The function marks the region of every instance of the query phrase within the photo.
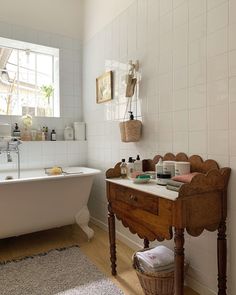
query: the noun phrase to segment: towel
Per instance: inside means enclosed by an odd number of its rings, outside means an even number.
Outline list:
[[[171,186],[173,185],[168,185],[167,184],[166,189],[174,191],[179,192],[179,191],[181,187]]]
[[[164,246],[158,246],[154,248],[146,251],[141,252],[137,252],[136,256],[140,260],[138,261],[142,261],[150,267],[153,268],[157,268],[166,266],[174,263],[174,252],[166,247]]]
[[[177,181],[170,179],[171,180],[167,180],[167,185],[169,185],[179,188],[185,183],[178,181]]]
[[[196,175],[200,173],[197,172],[195,172],[191,173],[182,175],[178,175],[173,177],[172,180],[182,182],[187,183],[191,182],[192,178]]]

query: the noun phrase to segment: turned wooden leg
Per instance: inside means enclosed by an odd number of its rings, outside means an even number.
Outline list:
[[[218,230],[217,249],[218,269],[218,295],[226,295],[226,278],[227,258],[227,250],[226,231],[226,222],[224,221],[220,223]]]
[[[175,254],[175,295],[184,295],[184,229],[179,229],[175,228],[175,233],[174,238],[175,246],[174,250]]]
[[[149,248],[149,241],[146,237],[144,240],[144,249]]]
[[[112,271],[111,272],[114,277],[117,274],[116,269],[116,243],[115,226],[115,217],[113,212],[112,211],[110,204],[108,206],[108,212],[109,210],[108,217],[109,233],[110,251],[110,255],[111,267]]]

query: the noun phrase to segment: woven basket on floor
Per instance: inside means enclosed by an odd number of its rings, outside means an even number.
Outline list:
[[[135,270],[139,280],[144,292],[144,294],[149,295],[174,295],[174,270],[170,271],[163,271],[152,273],[154,272],[144,272],[140,266],[140,265],[135,253],[133,256],[133,266]],[[137,252],[140,252],[145,251],[149,249],[144,249],[139,251]],[[187,264],[185,266],[185,271],[186,273]]]

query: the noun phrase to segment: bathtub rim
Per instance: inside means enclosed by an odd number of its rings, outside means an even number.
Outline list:
[[[3,185],[8,185],[12,184],[29,182],[46,181],[55,180],[72,178],[81,177],[92,176],[100,174],[102,171],[98,169],[88,167],[80,166],[69,166],[64,168],[77,168],[84,169],[88,170],[88,172],[80,173],[76,174],[76,173],[71,174],[53,175],[49,176],[49,175],[42,176],[29,177],[17,179],[3,180],[0,181],[0,186]],[[20,172],[28,171],[26,172],[33,171],[43,171],[44,169],[45,168],[41,168],[35,169],[37,168],[33,169],[24,169]],[[3,170],[3,172],[12,172],[12,170]]]

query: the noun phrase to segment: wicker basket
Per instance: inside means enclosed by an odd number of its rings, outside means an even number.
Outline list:
[[[136,253],[133,256],[133,266],[135,270],[139,280],[144,292],[144,294],[149,295],[174,295],[174,270],[168,271],[163,271],[152,273],[154,272],[144,272],[140,266]],[[138,252],[149,250],[148,249],[144,249],[139,251]],[[187,268],[187,264],[185,264],[185,273]]]
[[[128,121],[120,122],[120,128],[121,138],[122,142],[138,142],[140,139],[141,138],[142,122],[138,120],[130,120]]]

